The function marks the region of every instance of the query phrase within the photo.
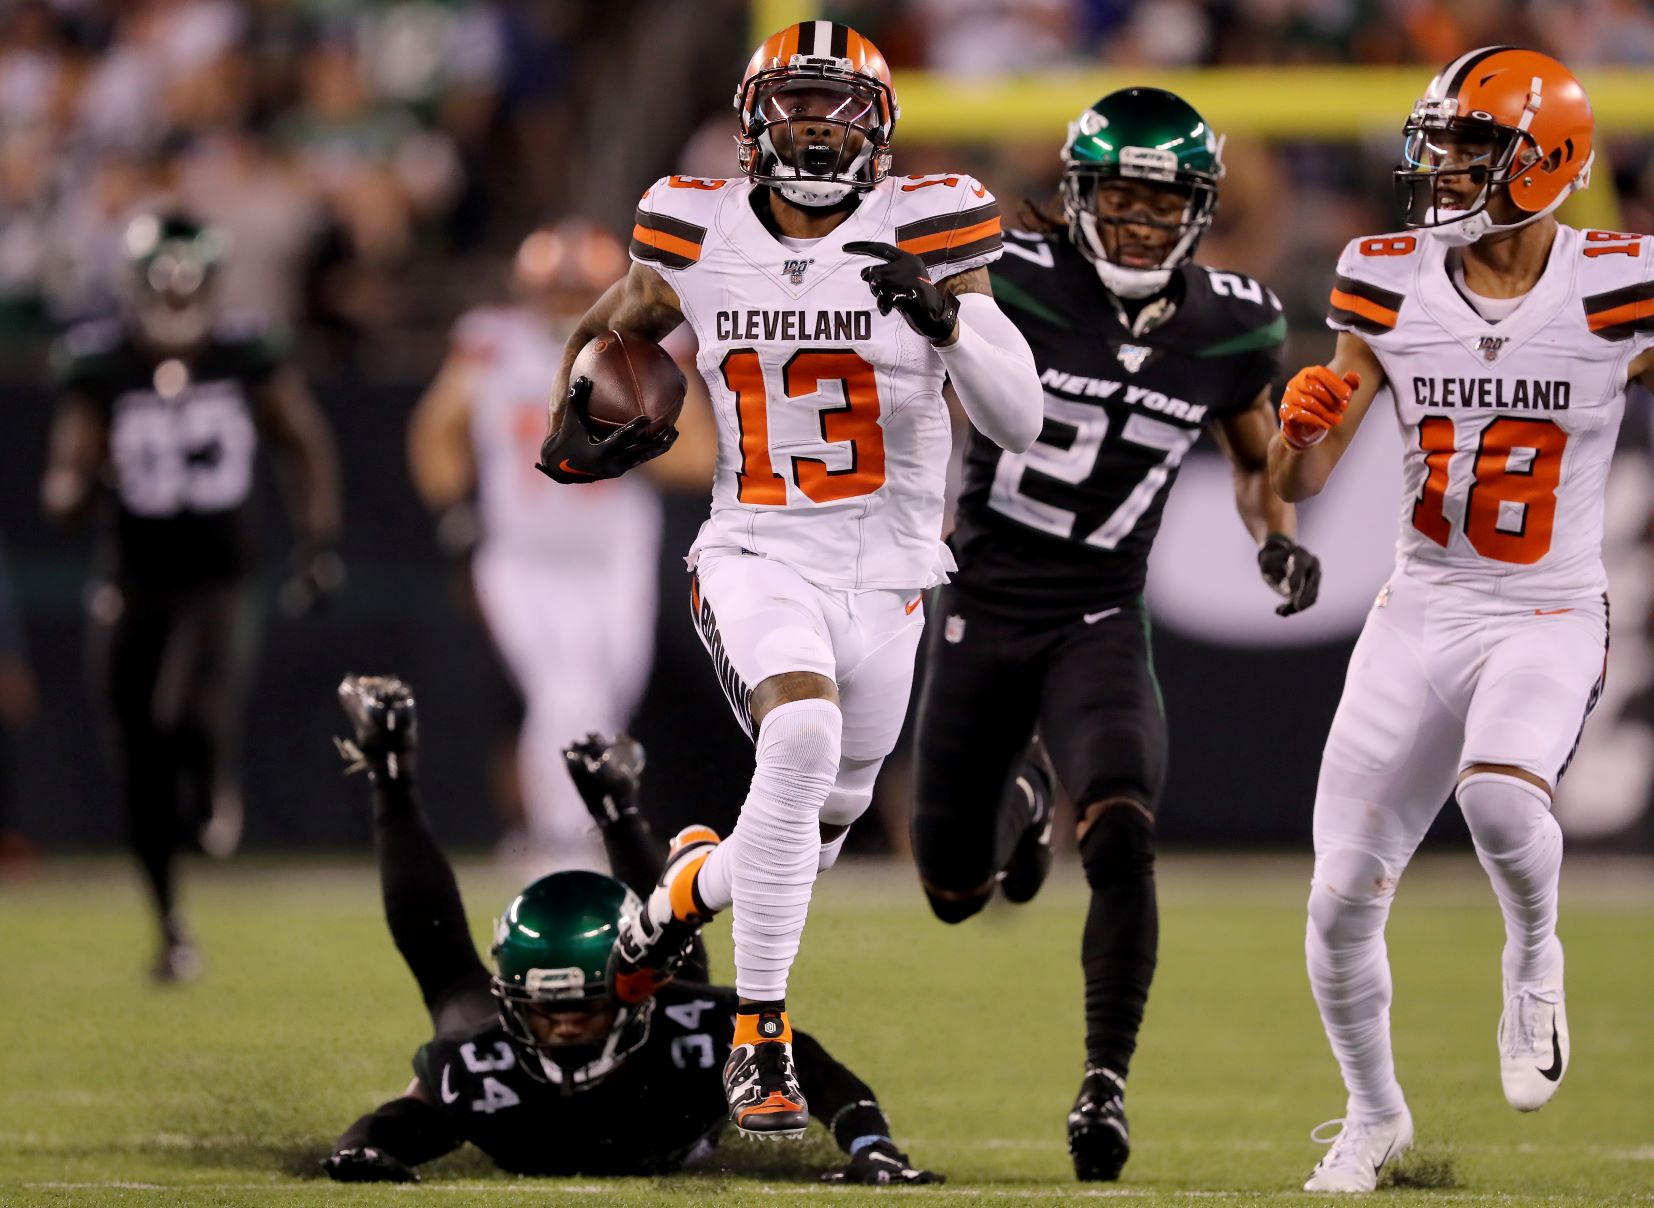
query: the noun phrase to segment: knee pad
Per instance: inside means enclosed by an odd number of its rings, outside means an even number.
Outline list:
[[[1476,772],[1465,777],[1457,786],[1456,797],[1477,849],[1493,857],[1513,855],[1525,849],[1554,825],[1550,812],[1550,798],[1541,788],[1523,779],[1496,772]]]
[[[1122,802],[1103,809],[1095,818],[1078,845],[1087,882],[1094,889],[1153,876],[1156,828],[1152,816],[1134,803]]]
[[[847,827],[859,819],[871,803],[876,780],[884,759],[858,760],[846,756],[841,758],[833,786],[823,807],[821,821],[823,825]]]
[[[926,888],[926,896],[933,913],[940,921],[950,924],[960,923],[980,912],[992,897],[992,889],[977,897],[954,899],[946,899],[938,896]]]
[[[1309,903],[1309,915],[1312,928],[1324,937],[1331,937],[1348,908],[1385,907],[1393,897],[1398,878],[1381,857],[1356,848],[1334,848],[1323,853],[1316,860]]]
[[[753,787],[773,800],[808,808],[817,815],[835,785],[841,760],[842,715],[837,705],[827,700],[813,698],[787,702],[772,709],[763,719],[757,741]]]

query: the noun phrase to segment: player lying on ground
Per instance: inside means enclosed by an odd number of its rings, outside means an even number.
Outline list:
[[[1505,920],[1498,1049],[1504,1094],[1519,1111],[1540,1109],[1556,1092],[1569,1062],[1561,945],[1556,935],[1562,840],[1550,799],[1600,691],[1607,644],[1607,578],[1601,555],[1607,473],[1631,380],[1654,385],[1654,236],[1578,230],[1559,224],[1552,212],[1589,178],[1594,120],[1583,88],[1560,62],[1539,53],[1495,46],[1463,54],[1434,79],[1407,121],[1399,183],[1408,231],[1352,241],[1341,255],[1327,323],[1340,333],[1331,365],[1304,368],[1287,388],[1271,459],[1272,480],[1284,499],[1303,499],[1320,491],[1380,390],[1387,387],[1407,448],[1396,568],[1365,623],[1323,753],[1314,811],[1315,860],[1306,941],[1309,977],[1349,1094],[1342,1130],[1305,1186],[1311,1191],[1368,1192],[1385,1163],[1411,1145],[1414,1124],[1396,1076],[1388,1027],[1392,986],[1383,932],[1399,878],[1446,797],[1455,795]],[[1307,717],[1288,727],[1287,741],[1320,725]]]
[[[655,886],[664,861],[635,805],[643,752],[630,738],[608,744],[594,735],[564,751],[570,772],[599,827],[612,866],[621,880],[586,871],[559,872],[528,885],[496,923],[492,975],[477,955],[451,868],[427,828],[416,792],[417,730],[414,695],[396,678],[351,676],[338,689],[354,736],[340,748],[368,774],[373,799],[375,843],[387,922],[431,1015],[435,1035],[414,1054],[415,1078],[405,1093],[351,1124],[323,1164],[331,1178],[346,1181],[414,1181],[414,1168],[470,1142],[511,1173],[545,1175],[642,1175],[671,1171],[710,1151],[728,1118],[720,1075],[731,1046],[737,995],[731,989],[678,980],[639,1004],[619,1004],[608,991],[609,964],[619,917]],[[794,1036],[798,1075],[850,1162],[823,1178],[857,1183],[931,1183],[941,1177],[915,1168],[895,1144],[871,1089],[805,1033]],[[692,940],[685,953],[685,968],[705,978],[705,952]]]
[[[1086,1073],[1068,1122],[1070,1151],[1080,1180],[1117,1178],[1130,1150],[1122,1097],[1156,962],[1155,817],[1165,772],[1166,724],[1153,667],[1144,591],[1148,557],[1182,458],[1206,430],[1233,464],[1237,510],[1284,617],[1314,604],[1320,579],[1319,561],[1295,542],[1295,512],[1269,488],[1266,456],[1276,427],[1271,392],[1286,328],[1279,301],[1256,280],[1196,265],[1191,256],[1217,210],[1222,142],[1193,107],[1165,90],[1131,87],[1104,97],[1069,126],[1059,215],[1030,206],[1037,233],[1013,232],[991,274],[996,296],[1031,345],[1045,385],[1045,427],[1026,453],[1006,452],[973,433],[952,546],[960,571],[936,596],[918,718],[912,848],[932,910],[946,922],[959,922],[981,910],[998,886],[1009,900],[1026,901],[1037,891],[1050,865],[1052,768],[1077,810],[1078,845],[1091,895],[1080,951],[1085,980]],[[1043,756],[1023,757],[1037,726]]]
[[[711,514],[690,552],[692,613],[737,720],[756,745],[754,774],[734,831],[723,841],[691,845],[672,859],[666,887],[622,930],[623,996],[645,993],[693,928],[730,909],[740,1007],[736,1049],[725,1073],[731,1117],[746,1132],[800,1133],[809,1108],[793,1073],[786,996],[816,877],[835,862],[849,828],[871,802],[874,781],[904,722],[922,619],[921,591],[944,580],[954,563],[940,540],[951,428],[942,385],[950,381],[970,422],[1002,448],[1025,450],[1039,434],[1041,393],[1027,342],[994,303],[986,271],[1003,247],[998,202],[968,175],[891,176],[891,140],[898,112],[888,69],[876,47],[839,22],[805,21],[772,35],[755,53],[738,90],[740,180],[660,179],[644,195],[635,214],[631,270],[587,315],[567,347],[541,466],[565,482],[616,476],[659,449],[631,424],[594,443],[584,420],[590,380],[567,378],[582,344],[610,327],[658,339],[687,319],[698,339],[698,363],[712,397],[720,440]]]

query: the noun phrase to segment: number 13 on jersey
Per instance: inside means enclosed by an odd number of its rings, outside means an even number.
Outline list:
[[[737,477],[737,500],[745,505],[786,506],[788,499],[786,473],[801,494],[815,503],[824,504],[871,494],[885,482],[885,452],[875,367],[851,349],[800,350],[767,376],[759,353],[751,348],[729,351],[719,366],[724,384],[734,397],[740,455]],[[779,469],[772,444],[771,418],[789,404],[814,410],[821,443],[840,452],[835,470],[821,457],[792,454]],[[780,396],[772,396],[769,383],[779,380]]]

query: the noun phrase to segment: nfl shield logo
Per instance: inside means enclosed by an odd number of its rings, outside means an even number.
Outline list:
[[[1506,337],[1483,336],[1479,339],[1478,348],[1488,362],[1493,362],[1497,357],[1503,344],[1507,341]]]
[[[957,615],[951,615],[946,618],[944,630],[944,639],[951,644],[957,644],[962,641],[965,631],[965,619]]]
[[[1131,344],[1122,344],[1118,350],[1117,355],[1120,362],[1130,373],[1137,373],[1153,351],[1150,347]]]
[[[813,262],[813,257],[803,259],[789,259],[784,261],[782,272],[789,274],[789,279],[794,286],[802,284],[804,273]]]

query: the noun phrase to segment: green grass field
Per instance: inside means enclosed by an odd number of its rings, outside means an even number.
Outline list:
[[[1300,958],[1306,858],[1172,857],[1162,863],[1162,959],[1128,1100],[1136,1149],[1122,1184],[1082,1188],[1071,1181],[1062,1124],[1081,1072],[1078,945],[1084,886],[1068,867],[1030,908],[1000,909],[957,929],[932,922],[905,867],[842,866],[820,887],[792,990],[795,1018],[874,1084],[912,1156],[950,1177],[942,1188],[868,1191],[825,1188],[814,1179],[835,1153],[823,1135],[791,1147],[725,1141],[717,1168],[660,1181],[534,1181],[505,1178],[468,1152],[430,1166],[419,1188],[349,1188],[318,1181],[316,1163],[345,1123],[404,1086],[426,1023],[413,984],[388,941],[368,864],[251,862],[192,871],[188,899],[208,962],[207,978],[191,988],[154,988],[145,980],[151,927],[131,873],[116,860],[47,865],[35,880],[0,887],[0,1204],[287,1204],[474,1203],[667,1204],[1040,1203],[1093,1195],[1146,1203],[1290,1201],[1320,1152],[1306,1134],[1342,1109],[1342,1091],[1315,1016]],[[1565,871],[1563,936],[1568,948],[1573,1064],[1560,1097],[1542,1113],[1519,1116],[1501,1099],[1493,1037],[1499,1007],[1497,911],[1478,866],[1468,854],[1423,861],[1406,878],[1391,928],[1398,1060],[1418,1125],[1420,1149],[1383,1202],[1623,1204],[1654,1201],[1654,891],[1646,863],[1572,861]],[[478,937],[514,888],[487,866],[465,865],[462,876]],[[727,969],[727,926],[713,927],[714,958]]]

